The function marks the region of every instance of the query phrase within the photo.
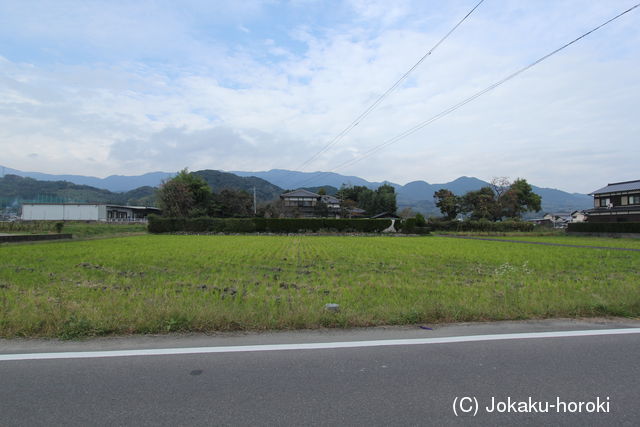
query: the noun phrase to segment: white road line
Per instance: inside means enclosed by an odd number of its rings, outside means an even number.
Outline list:
[[[432,338],[360,341],[315,343],[280,344],[266,345],[252,345],[205,347],[150,349],[101,351],[38,353],[16,354],[0,354],[0,361],[13,361],[59,359],[149,356],[245,352],[330,349],[392,346],[438,344],[470,342],[550,338],[575,337],[630,334],[640,334],[640,328],[624,328],[620,329],[613,329],[524,333],[460,336]]]

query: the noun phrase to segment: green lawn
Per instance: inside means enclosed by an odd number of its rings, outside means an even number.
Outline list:
[[[145,235],[121,238],[0,246],[0,336],[55,336],[70,338],[86,335],[182,331],[249,330],[421,323],[578,316],[640,316],[640,253],[455,239],[440,237],[200,236]],[[325,303],[340,303],[340,313],[325,312]]]

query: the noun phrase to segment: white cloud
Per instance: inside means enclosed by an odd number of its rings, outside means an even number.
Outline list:
[[[250,40],[222,39],[205,29],[202,17],[214,13],[203,5],[178,12],[149,2],[124,7],[119,17],[111,7],[98,18],[96,2],[66,15],[64,2],[58,11],[47,7],[30,18],[22,6],[15,6],[13,27],[26,44],[50,37],[50,49],[58,49],[71,38],[81,38],[71,56],[61,51],[53,62],[49,54],[33,50],[33,58],[14,59],[0,49],[0,163],[16,169],[99,175],[140,173],[161,169],[172,171],[183,167],[234,170],[294,169],[324,146],[421,57],[475,2],[459,1],[437,11],[432,4],[353,1],[350,25],[303,22],[287,31],[292,40],[264,36],[264,16],[271,3],[256,2],[222,11],[231,29]],[[461,175],[526,177],[533,184],[586,192],[609,181],[635,179],[638,150],[640,86],[635,75],[639,65],[640,19],[637,14],[622,19],[454,113],[361,162],[337,172],[402,183],[418,179],[441,183]],[[328,171],[473,94],[613,15],[612,10],[624,9],[626,1],[605,4],[577,1],[545,3],[544,9],[528,2],[507,2],[500,5],[485,4],[411,76],[409,80],[336,146],[306,169]],[[52,25],[40,28],[38,19],[50,18]]]

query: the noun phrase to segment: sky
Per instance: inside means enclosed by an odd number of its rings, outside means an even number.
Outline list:
[[[277,169],[327,171],[402,184],[412,181],[447,182],[460,176],[525,178],[534,185],[587,193],[612,182],[640,179],[640,7],[506,83],[413,134],[363,159],[364,153],[467,98],[633,6],[639,0],[487,0],[360,124],[325,152],[305,164],[416,63],[479,1],[475,0],[352,0],[134,1],[0,0],[0,165],[25,171],[105,177],[112,174],[135,175],[149,172],[208,169],[250,171]]]

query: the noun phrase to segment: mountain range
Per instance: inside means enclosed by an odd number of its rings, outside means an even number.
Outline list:
[[[207,170],[193,172],[204,178],[215,192],[228,188],[252,192],[255,186],[258,201],[268,201],[276,198],[287,189],[304,188],[315,190],[323,186],[330,195],[343,185],[359,185],[374,189],[383,184],[391,185],[396,189],[399,209],[407,207],[426,214],[439,214],[433,199],[434,192],[444,187],[459,195],[478,189],[490,183],[473,177],[460,177],[450,182],[439,184],[431,184],[425,181],[415,181],[402,185],[390,182],[371,182],[356,176],[347,176],[330,172],[302,172],[279,169],[273,169],[269,171],[253,172],[239,171],[227,172]],[[107,190],[114,193],[114,198],[123,199],[126,192],[137,191],[137,198],[131,197],[127,201],[149,201],[149,187],[157,187],[166,179],[172,177],[175,173],[161,172],[153,172],[135,176],[113,175],[105,178],[77,175],[54,175],[35,172],[26,172],[0,166],[4,173],[44,181],[64,181],[78,185],[90,186],[97,190]],[[592,206],[592,198],[585,194],[566,192],[556,189],[533,186],[534,191],[542,197],[542,207],[544,212],[569,212],[588,208]],[[86,195],[87,188],[76,190]],[[0,197],[10,196],[2,190]],[[136,190],[144,186],[145,190]]]

